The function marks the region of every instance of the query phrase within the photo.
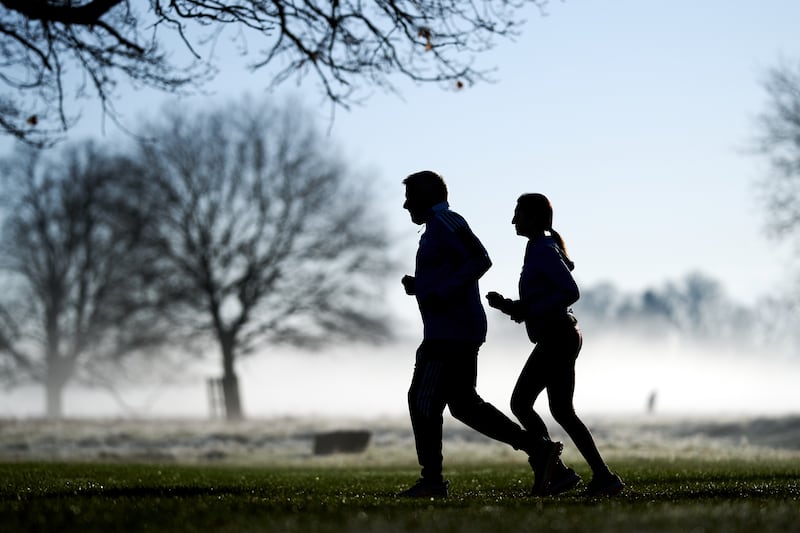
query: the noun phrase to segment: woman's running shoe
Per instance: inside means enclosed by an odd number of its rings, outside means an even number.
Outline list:
[[[596,476],[590,481],[584,494],[591,497],[600,496],[614,496],[620,494],[623,490],[625,485],[617,474],[609,473],[600,477]]]

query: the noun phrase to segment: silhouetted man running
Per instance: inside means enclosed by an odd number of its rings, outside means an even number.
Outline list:
[[[442,429],[444,408],[448,405],[452,416],[481,433],[526,452],[535,474],[534,492],[547,485],[562,448],[561,443],[530,437],[527,432],[482,398],[476,393],[477,360],[478,352],[486,337],[487,323],[478,288],[478,280],[492,265],[484,247],[460,215],[449,209],[446,184],[440,175],[429,170],[410,174],[403,182],[406,188],[406,199],[404,206],[414,223],[426,226],[417,251],[415,276],[404,276],[402,282],[407,293],[416,296],[424,327],[423,340],[417,351],[415,368],[408,396],[409,406],[421,476],[413,486],[400,493],[403,497],[447,497],[449,484],[442,476]]]

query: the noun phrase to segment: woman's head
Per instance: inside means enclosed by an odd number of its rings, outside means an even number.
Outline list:
[[[552,230],[553,211],[552,206],[548,198],[541,194],[537,193],[528,193],[519,197],[512,221],[518,234],[524,236],[531,238],[544,234],[544,232]]]
[[[575,265],[568,256],[564,240],[558,232],[553,229],[553,210],[552,205],[547,197],[538,193],[530,193],[519,196],[512,221],[518,234],[531,239],[545,235],[545,232],[549,233],[561,251],[562,257],[571,271]]]

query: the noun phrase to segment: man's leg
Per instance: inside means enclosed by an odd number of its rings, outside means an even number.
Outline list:
[[[522,449],[530,454],[535,452],[535,443],[523,429],[491,404],[483,400],[475,390],[477,379],[477,359],[480,343],[452,342],[448,350],[446,362],[449,379],[446,394],[447,404],[453,417],[489,437],[508,444],[517,449]]]
[[[560,442],[551,442],[547,434],[539,435],[527,432],[492,405],[480,398],[475,389],[477,378],[477,355],[480,344],[464,345],[455,344],[453,352],[446,362],[451,368],[449,374],[452,378],[448,390],[447,401],[452,415],[474,429],[496,440],[509,444],[516,449],[524,450],[529,455],[529,463],[535,475],[535,480],[532,490],[532,494],[539,494],[547,485],[559,461],[559,456],[563,447]]]
[[[437,344],[424,340],[417,351],[414,373],[408,395],[409,408],[419,464],[422,468],[421,477],[432,482],[442,482],[442,416],[445,404],[444,394],[445,370],[443,362],[437,351]]]

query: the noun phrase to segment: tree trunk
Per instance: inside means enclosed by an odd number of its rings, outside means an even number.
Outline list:
[[[243,420],[244,416],[240,398],[240,393],[238,379],[234,369],[234,343],[229,339],[222,339],[223,371],[222,384],[225,403],[226,416],[226,420],[231,421]]]
[[[232,372],[224,374],[222,381],[225,404],[226,416],[226,420],[231,421],[241,420],[244,418],[240,399],[238,380],[236,373]]]
[[[63,414],[63,404],[62,399],[64,387],[64,380],[54,372],[49,372],[45,386],[46,402],[46,409],[45,413],[47,419],[56,420],[62,418]]]
[[[46,400],[45,417],[52,420],[63,418],[63,391],[71,369],[68,361],[59,355],[60,331],[55,313],[48,313],[47,320],[47,332],[45,390]]]

